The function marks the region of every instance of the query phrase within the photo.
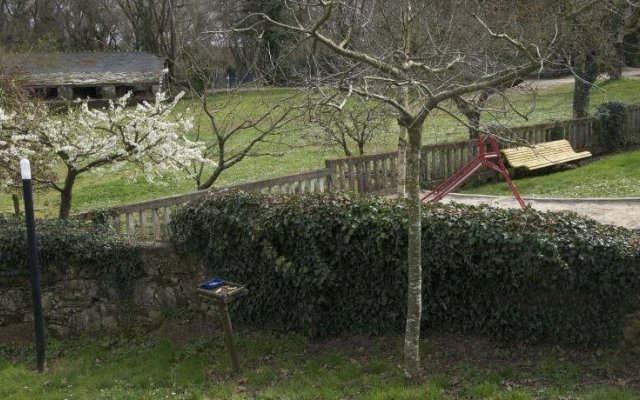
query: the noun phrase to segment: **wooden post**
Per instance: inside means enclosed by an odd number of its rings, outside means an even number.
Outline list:
[[[228,351],[230,356],[232,367],[234,373],[238,373],[240,370],[239,358],[237,352],[233,335],[232,325],[229,310],[228,304],[227,302],[217,305],[219,314],[222,321],[225,334],[225,340]]]
[[[237,374],[240,370],[239,359],[233,335],[233,331],[229,309],[229,304],[236,300],[237,298],[248,294],[248,290],[243,286],[235,283],[222,281],[219,277],[215,279],[222,282],[222,286],[206,289],[202,287],[210,282],[207,282],[197,289],[198,293],[213,300],[214,305],[217,310],[223,326],[225,337],[226,346],[230,356],[233,372]]]

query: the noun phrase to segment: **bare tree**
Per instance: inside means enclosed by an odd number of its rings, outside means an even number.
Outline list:
[[[216,78],[206,63],[201,63],[197,57],[191,57],[188,64],[191,69],[187,74],[190,78],[190,92],[197,101],[198,110],[196,121],[196,141],[205,143],[204,157],[212,162],[195,163],[187,167],[187,173],[195,180],[198,190],[210,189],[223,172],[249,157],[264,156],[277,156],[277,153],[261,150],[261,144],[279,142],[283,135],[291,129],[294,121],[302,116],[303,107],[296,105],[296,98],[302,94],[294,90],[276,93],[257,89],[252,95],[247,96],[245,90],[237,86],[225,91],[217,91],[213,97],[209,89]]]
[[[200,104],[200,109],[196,131],[196,141],[206,143],[204,157],[214,162],[213,168],[208,168],[211,163],[203,162],[195,163],[187,168],[187,172],[196,182],[198,190],[204,190],[210,188],[217,180],[223,172],[249,157],[268,156],[279,156],[279,153],[260,150],[260,143],[278,142],[281,136],[290,130],[292,121],[299,116],[293,100],[296,94],[278,98],[276,102],[270,101],[268,96],[254,98],[251,106],[247,107],[247,97],[236,89],[217,94],[215,101],[207,93],[194,93]]]
[[[314,107],[312,111],[314,119],[322,129],[323,144],[334,145],[339,147],[348,158],[354,155],[351,149],[354,144],[357,149],[357,154],[361,155],[365,154],[365,146],[377,137],[386,133],[389,129],[390,116],[384,104],[364,99],[358,99],[351,102],[341,109],[321,107]]]
[[[294,11],[284,19],[275,19],[263,13],[255,13],[239,23],[235,31],[252,32],[267,24],[295,34],[315,45],[321,46],[336,55],[335,73],[322,85],[330,84],[342,90],[345,97],[355,94],[382,102],[395,109],[398,124],[408,132],[406,188],[408,193],[407,206],[409,220],[407,318],[405,336],[405,372],[410,379],[418,379],[420,375],[419,343],[422,309],[422,267],[420,185],[419,178],[423,125],[435,109],[449,112],[442,104],[447,101],[471,93],[502,86],[539,69],[565,33],[555,28],[572,17],[572,13],[565,13],[564,1],[508,1],[440,0],[425,2],[406,0],[403,7],[390,0],[369,1],[364,9],[354,10],[351,3],[331,0],[283,1],[283,5]],[[366,40],[352,41],[342,16],[354,11],[359,18],[349,23],[363,31]],[[592,0],[580,2],[585,8],[596,2]],[[534,17],[539,21],[534,27],[529,21]],[[305,18],[298,18],[300,9],[304,10]]]
[[[56,11],[63,21],[61,28],[64,42],[63,48],[57,50],[70,50],[74,51],[89,50],[98,50],[102,51],[113,50],[119,50],[127,46],[121,41],[122,31],[122,16],[119,12],[113,0],[54,0],[56,4]]]
[[[621,75],[623,63],[623,48],[625,35],[637,28],[638,18],[638,9],[640,5],[631,0],[609,0],[593,1],[567,0],[563,6],[564,12],[567,17],[561,27],[565,35],[556,58],[569,67],[574,77],[573,110],[574,119],[588,117],[591,91],[601,73],[609,71],[613,77]]]
[[[63,42],[63,37],[61,33],[61,19],[54,0],[1,0],[0,5],[0,35],[4,47],[13,50],[28,50],[49,47],[59,48]]]
[[[608,17],[604,23],[608,26],[613,44],[612,59],[608,66],[607,70],[610,80],[616,80],[622,78],[622,70],[626,63],[625,44],[625,40],[628,35],[639,29],[640,25],[640,2],[632,0],[612,0]]]
[[[511,82],[507,82],[503,87],[488,88],[472,94],[472,97],[464,98],[460,96],[452,98],[454,103],[458,109],[467,119],[467,124],[469,132],[469,139],[475,139],[479,135],[481,123],[481,113],[487,101],[494,95],[498,94],[506,98],[503,92],[504,89],[512,88],[521,84],[525,79],[519,78]]]

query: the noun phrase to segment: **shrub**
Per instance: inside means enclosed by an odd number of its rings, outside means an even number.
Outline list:
[[[119,238],[105,225],[97,225],[76,221],[52,220],[40,220],[37,224],[37,231],[39,258],[43,273],[62,273],[70,265],[81,263],[90,263],[98,268],[97,274],[102,273],[109,274],[125,285],[139,268],[132,248],[125,243],[123,239]],[[15,219],[0,219],[0,283],[15,277],[27,277],[31,274],[27,259],[26,229],[23,221]]]
[[[172,240],[177,248],[198,254],[213,272],[231,281],[247,284],[251,294],[240,300],[234,314],[250,324],[301,332],[315,337],[358,332],[372,334],[401,331],[404,325],[406,300],[407,240],[407,221],[405,205],[400,201],[377,198],[351,198],[335,194],[279,197],[231,192],[212,196],[184,207],[178,212],[170,227]],[[591,220],[572,215],[463,206],[425,205],[423,226],[424,298],[424,327],[475,333],[495,338],[542,340],[586,344],[616,340],[621,336],[623,318],[638,287],[639,237],[628,230],[601,225]]]
[[[626,135],[626,126],[628,114],[628,110],[626,104],[618,101],[608,101],[600,105],[597,109],[594,116],[598,122],[600,127],[600,145],[605,151],[609,152],[622,147],[628,143]]]
[[[548,136],[547,141],[553,141],[565,139],[565,133],[564,128],[557,123],[556,126],[555,126],[548,131]]]

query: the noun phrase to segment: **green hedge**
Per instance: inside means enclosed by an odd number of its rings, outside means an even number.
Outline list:
[[[608,101],[601,104],[596,110],[594,116],[599,124],[600,130],[599,139],[600,145],[605,151],[610,152],[623,147],[628,144],[628,139],[626,133],[626,128],[628,116],[628,107],[625,103],[617,101]]]
[[[247,284],[250,292],[234,309],[234,316],[256,325],[295,331],[314,336],[325,336],[346,333],[368,333],[399,332],[403,329],[405,315],[407,224],[405,207],[402,202],[377,198],[350,198],[339,195],[322,195],[278,197],[231,192],[216,195],[182,208],[175,217],[170,228],[172,239],[178,249],[198,254],[213,273],[231,281]],[[424,284],[424,327],[475,333],[497,338],[589,344],[612,341],[620,338],[623,318],[639,286],[639,237],[628,230],[608,227],[578,216],[480,207],[429,205],[424,208],[423,234]]]
[[[36,227],[38,240],[39,258],[43,274],[64,273],[67,268],[74,265],[90,264],[96,268],[96,276],[105,274],[113,277],[124,285],[140,270],[138,260],[132,247],[128,246],[125,241],[117,236],[105,225],[96,225],[79,221],[39,220]],[[0,218],[0,284],[15,277],[28,277],[30,272],[27,260],[25,223],[21,220]]]

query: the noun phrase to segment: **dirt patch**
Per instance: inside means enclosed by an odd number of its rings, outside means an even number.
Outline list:
[[[532,345],[521,343],[501,343],[468,335],[439,332],[425,335],[422,343],[422,356],[425,376],[430,377],[446,375],[451,380],[448,392],[454,394],[468,384],[475,373],[482,382],[487,379],[486,375],[498,380],[506,390],[520,388],[534,389],[561,383],[565,380],[575,381],[579,386],[592,386],[607,385],[631,389],[640,389],[640,361],[637,356],[622,348],[617,347],[598,349],[579,349],[565,348],[555,345]],[[384,354],[398,366],[402,365],[403,342],[401,337],[377,337],[358,336],[351,338],[338,338],[309,344],[304,353],[316,356],[326,352],[339,352],[342,356],[359,360],[364,360]]]
[[[518,378],[510,378],[507,372],[502,380],[503,385],[534,387],[547,385],[552,381],[559,381],[565,378],[559,367],[563,366],[565,370],[574,370],[578,384],[587,386],[598,385],[613,385],[626,388],[640,389],[640,362],[638,357],[619,347],[596,349],[577,349],[565,348],[555,345],[528,345],[520,343],[504,344],[496,343],[489,340],[455,334],[451,335],[434,334],[426,337],[425,366],[427,374],[441,374],[460,375],[462,368],[468,370],[472,368],[483,371],[518,371]]]
[[[157,341],[167,339],[179,344],[184,344],[195,341],[205,341],[220,335],[222,330],[217,318],[197,318],[185,320],[174,320],[170,319],[166,320],[156,329],[147,336],[151,341]]]

